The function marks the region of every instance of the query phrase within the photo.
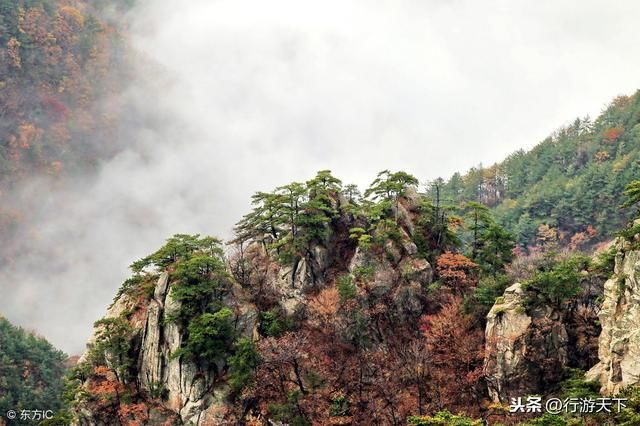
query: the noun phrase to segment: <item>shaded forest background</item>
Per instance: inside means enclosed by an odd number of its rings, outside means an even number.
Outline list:
[[[610,237],[624,225],[630,213],[620,211],[624,186],[640,176],[639,160],[640,150],[640,93],[629,96],[617,96],[597,119],[580,118],[556,131],[530,151],[518,150],[501,162],[488,167],[476,166],[464,174],[456,173],[446,181],[439,179],[434,182],[433,197],[439,191],[443,204],[460,205],[468,201],[477,201],[493,209],[499,222],[516,235],[519,246],[523,248],[536,243],[538,227],[546,225],[556,230],[558,239],[565,243],[581,244],[585,238],[601,241]]]

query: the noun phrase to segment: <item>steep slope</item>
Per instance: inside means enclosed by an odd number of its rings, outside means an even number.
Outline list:
[[[62,417],[75,424],[218,424],[370,424],[372,418],[379,424],[481,424],[471,418],[481,416],[491,424],[568,424],[569,414],[536,418],[536,413],[508,413],[510,399],[535,394],[550,397],[599,397],[598,388],[583,377],[598,378],[605,394],[637,383],[635,271],[637,264],[637,226],[624,231],[620,240],[591,257],[574,249],[560,251],[553,241],[526,255],[521,253],[507,266],[499,252],[510,252],[509,238],[486,216],[488,227],[476,245],[466,248],[478,263],[462,255],[454,230],[462,224],[433,201],[415,191],[416,178],[401,172],[382,172],[362,197],[324,170],[305,183],[294,183],[254,196],[255,208],[238,223],[231,249],[225,254],[219,239],[176,234],[158,251],[132,264],[133,276],[125,282],[104,319],[98,321],[86,352],[70,377],[69,410]],[[639,418],[640,393],[625,388],[632,406],[619,413],[601,413],[590,418],[572,419],[574,425],[614,424]]]
[[[239,419],[304,424],[309,421],[334,424],[361,423],[373,417],[396,423],[419,409],[418,405],[430,404],[423,389],[416,393],[402,387],[418,387],[419,349],[422,333],[417,323],[428,308],[428,289],[434,273],[429,262],[419,255],[414,240],[419,232],[420,202],[414,190],[402,188],[383,216],[395,219],[374,223],[354,212],[355,205],[326,183],[309,183],[307,195],[300,199],[299,218],[293,235],[288,227],[278,223],[276,235],[265,233],[250,236],[240,233],[235,254],[229,257],[228,274],[221,268],[221,254],[214,239],[178,235],[169,240],[165,248],[133,265],[135,276],[127,282],[104,319],[96,323],[96,331],[75,373],[76,390],[71,410],[77,424],[106,424],[133,421],[148,424],[191,422],[195,424],[235,424]],[[393,372],[408,359],[416,356],[414,373],[393,378]],[[440,302],[433,300],[430,310],[435,310]],[[424,400],[415,399],[419,392]]]
[[[537,259],[528,259],[536,266],[528,275],[506,289],[503,295],[497,298],[487,316],[485,332],[485,353],[484,372],[490,396],[496,402],[508,403],[511,399],[531,394],[547,395],[558,390],[559,383],[566,379],[576,370],[584,372],[594,366],[598,360],[598,341],[606,332],[597,315],[603,315],[600,307],[610,303],[610,295],[604,282],[613,272],[613,259],[618,247],[611,244],[590,258],[577,252],[556,253],[552,251],[545,253]]]
[[[501,224],[517,235],[518,245],[536,245],[538,226],[545,224],[555,229],[563,244],[580,243],[595,233],[598,241],[610,239],[614,233],[625,225],[630,213],[619,209],[625,184],[640,177],[640,91],[630,96],[618,96],[595,120],[577,119],[571,124],[558,130],[530,151],[519,150],[503,161],[488,167],[477,166],[464,174],[455,173],[448,181],[437,181],[442,201],[456,206],[469,201],[480,202],[492,208]]]
[[[208,424],[220,424],[226,413],[225,400],[229,392],[229,386],[220,381],[219,372],[225,368],[226,359],[220,359],[214,366],[187,356],[171,356],[182,348],[187,331],[172,317],[181,311],[181,303],[174,295],[175,282],[171,274],[166,271],[156,277],[147,277],[147,296],[129,291],[119,296],[109,310],[107,314],[97,325],[96,332],[88,344],[89,349],[79,360],[80,369],[84,369],[83,393],[79,393],[75,401],[76,419],[80,424],[112,424],[116,420],[121,423],[136,422],[155,424],[179,423]],[[237,335],[251,337],[255,331],[255,309],[249,304],[243,303],[236,287],[223,297],[224,304],[235,312],[228,320]],[[122,340],[114,345],[114,331]]]

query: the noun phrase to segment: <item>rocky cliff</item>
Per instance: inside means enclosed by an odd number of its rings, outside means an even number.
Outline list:
[[[542,255],[538,271],[532,274],[522,283],[516,283],[508,287],[502,296],[497,298],[486,318],[484,372],[489,394],[494,402],[506,403],[515,397],[557,391],[561,381],[570,377],[573,371],[586,371],[597,363],[598,335],[602,352],[601,328],[597,316],[600,311],[601,319],[613,297],[606,289],[603,296],[603,281],[610,273],[608,262],[602,263],[603,255],[608,259],[612,249],[608,247],[591,258],[582,254],[552,253],[556,258],[555,263],[548,263],[549,254]],[[607,325],[603,323],[602,336],[607,332]],[[600,302],[604,300],[603,310],[600,310]]]
[[[73,409],[75,423],[97,425],[134,421],[140,424],[234,424],[241,418],[252,418],[262,425],[269,418],[280,421],[299,416],[313,405],[324,407],[344,391],[321,390],[328,386],[317,378],[321,371],[346,389],[352,385],[346,375],[359,372],[363,397],[379,388],[374,384],[383,368],[392,368],[382,356],[395,348],[393,342],[409,330],[412,337],[421,335],[418,323],[427,306],[427,286],[432,282],[433,271],[429,262],[419,254],[414,240],[418,205],[415,193],[410,192],[391,209],[395,222],[392,235],[376,234],[374,243],[359,245],[350,235],[350,229],[367,222],[350,213],[342,212],[325,225],[325,232],[292,257],[274,242],[269,233],[240,244],[237,252],[228,257],[224,272],[219,272],[225,287],[221,295],[198,301],[207,308],[181,321],[185,306],[179,301],[203,290],[201,281],[186,285],[185,273],[200,255],[198,250],[184,248],[193,243],[187,236],[177,236],[155,254],[143,260],[144,267],[132,285],[127,285],[97,327],[80,362],[79,387]],[[207,360],[199,353],[188,355],[194,341],[209,350],[208,343],[195,340],[202,334],[212,340],[210,329],[196,330],[198,315],[216,315],[220,307],[231,308],[234,342],[226,342],[221,355]],[[231,360],[242,352],[238,343],[243,338],[251,340],[259,352],[258,385],[234,386]],[[370,406],[362,405],[362,410],[382,410],[384,401],[372,399]],[[336,210],[342,211],[346,202],[338,197],[332,201]],[[334,410],[327,406],[321,416],[329,415]],[[301,346],[297,345],[311,340],[317,343]]]
[[[132,421],[143,421],[147,424],[162,424],[166,422],[180,424],[211,425],[222,424],[227,409],[225,399],[229,392],[228,386],[215,374],[225,366],[203,370],[194,360],[171,356],[182,347],[185,330],[170,318],[179,310],[179,304],[172,296],[172,281],[170,272],[166,271],[161,273],[153,285],[145,290],[151,294],[148,298],[125,292],[116,299],[103,319],[122,319],[131,327],[126,337],[127,356],[131,358],[130,378],[125,380],[107,372],[101,380],[91,377],[82,384],[87,394],[100,394],[96,389],[101,381],[120,382],[140,399],[151,403],[146,413],[132,417]],[[241,289],[235,285],[225,299],[226,305],[233,307],[234,314],[233,323],[236,330],[240,335],[254,338],[257,318],[255,307],[246,301]],[[105,411],[98,398],[78,399],[76,424],[109,425],[115,420],[104,416]],[[109,360],[111,348],[106,349],[98,344],[98,337],[105,328],[99,324],[88,344],[88,349],[79,361],[80,365],[90,363],[96,348],[107,352],[106,367],[113,367],[114,362]],[[130,404],[118,400],[118,412],[126,411]]]
[[[488,314],[485,336],[486,340],[486,350],[484,370],[490,396],[495,402],[507,402],[513,397],[521,397],[529,394],[542,393],[547,386],[560,378],[563,369],[567,364],[568,336],[559,312],[548,306],[541,307],[528,311],[525,307],[525,294],[520,283],[516,283],[505,290],[503,297],[499,299]]]
[[[522,269],[505,270],[493,247],[486,259],[477,255],[478,264],[455,250],[455,239],[447,227],[460,222],[407,186],[394,197],[395,183],[378,190],[382,201],[349,201],[324,171],[306,185],[291,184],[272,194],[256,194],[261,204],[238,225],[237,236],[227,253],[216,238],[185,235],[174,235],[160,250],[132,264],[133,277],[127,280],[104,318],[97,322],[94,334],[71,380],[74,385],[71,418],[75,424],[221,425],[228,424],[369,424],[372,418],[380,424],[404,424],[411,416],[434,413],[445,408],[514,425],[523,419],[489,412],[488,407],[508,404],[513,397],[556,394],[573,371],[591,369],[590,376],[601,380],[603,393],[612,393],[638,381],[638,311],[636,270],[640,264],[640,252],[631,250],[630,243],[619,243],[614,275],[602,286],[611,269],[576,251],[558,253],[544,246],[536,256],[522,256]]]
[[[630,248],[630,243],[620,240],[615,244],[618,251],[615,261],[614,275],[604,284],[604,297],[599,315],[602,331],[599,341],[599,362],[588,373],[588,377],[599,381],[602,385],[601,392],[605,394],[614,394],[627,386],[640,382],[640,251]]]

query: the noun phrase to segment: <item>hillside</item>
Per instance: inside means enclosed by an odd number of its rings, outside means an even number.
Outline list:
[[[113,139],[118,113],[118,95],[126,83],[126,45],[117,27],[100,16],[101,3],[69,0],[61,1],[7,1],[0,2],[0,164],[0,189],[34,174],[57,174],[87,169],[113,151],[117,145]]]
[[[547,241],[531,254],[515,253],[513,239],[480,204],[464,223],[440,208],[430,197],[416,193],[417,178],[403,172],[381,172],[362,196],[353,185],[345,185],[326,170],[306,182],[295,182],[252,197],[255,208],[236,225],[236,237],[226,255],[221,240],[197,235],[175,235],[156,252],[131,264],[133,276],[124,283],[105,317],[97,322],[86,352],[70,377],[68,416],[77,424],[228,424],[441,425],[504,424],[611,425],[640,418],[634,362],[637,346],[631,337],[638,318],[632,298],[637,286],[634,269],[638,264],[637,227],[629,230],[614,245],[593,258],[575,248],[560,250],[556,241]],[[580,417],[573,414],[509,413],[510,398],[535,394],[548,398],[597,397],[610,394],[613,389],[624,389],[630,407],[621,411]],[[610,336],[626,336],[622,346]]]
[[[38,182],[38,188],[46,192],[46,186],[61,188],[78,181],[78,176],[86,178],[98,169],[99,164],[121,150],[124,142],[121,131],[128,108],[123,94],[132,77],[131,55],[120,23],[112,18],[116,4],[124,9],[126,2],[112,2],[73,0],[2,0],[0,4],[0,238],[5,242],[0,249],[0,263],[9,264],[26,255],[21,245],[37,239],[42,230],[36,228],[32,218],[34,213],[23,198],[33,199],[29,185]]]
[[[5,319],[0,316],[0,410],[2,414],[0,425],[10,409],[20,414],[21,410],[51,410],[54,414],[62,408],[63,377],[65,373],[67,359],[66,355],[56,349],[44,339],[12,325]],[[30,424],[28,421],[21,424]]]
[[[599,241],[608,239],[627,222],[630,212],[619,210],[625,185],[640,176],[640,91],[630,96],[618,96],[595,120],[577,119],[571,124],[560,129],[528,152],[521,150],[514,153],[504,160],[489,167],[478,166],[463,174],[456,173],[447,180],[439,180],[435,182],[440,188],[443,203],[458,206],[470,201],[475,201],[491,207],[500,223],[517,235],[518,244],[522,247],[535,244],[538,227],[543,224],[555,228],[562,243],[569,244],[572,238],[579,240],[595,232]]]
[[[121,286],[105,316],[97,321],[86,349],[76,366],[45,340],[0,318],[0,425],[17,423],[5,417],[9,410],[47,409],[56,415],[44,425],[446,425],[640,425],[640,223],[640,92],[615,98],[596,119],[577,119],[528,151],[520,150],[490,167],[479,166],[422,187],[418,178],[402,171],[382,170],[366,189],[340,180],[328,170],[252,196],[252,210],[238,220],[229,242],[212,236],[176,234],[156,251],[132,263],[131,276]],[[42,271],[50,283],[49,266],[79,270],[63,244],[47,247],[37,233],[50,230],[45,219],[37,230],[20,208],[33,182],[62,187],[87,180],[127,144],[136,147],[129,131],[148,119],[126,100],[127,86],[136,79],[123,14],[134,0],[0,0],[0,262],[5,266],[39,252],[27,268]],[[174,149],[205,155],[184,142],[194,134],[186,128],[174,141],[156,141],[150,131],[148,149],[169,149],[171,172],[151,184],[168,186],[168,197],[149,197],[156,209],[130,201],[125,216],[136,225],[129,238],[149,238],[149,222],[160,220],[167,205],[183,219],[170,198],[183,196],[168,181],[190,178],[204,189],[199,174],[228,163],[213,155],[207,168],[177,161]],[[575,398],[586,404],[610,395],[626,398],[623,410],[579,415],[573,413],[509,412],[513,399],[532,395],[544,398]],[[109,227],[89,216],[88,223],[99,231],[96,245],[108,244]],[[96,270],[68,282],[94,290]],[[114,214],[108,198],[86,196],[108,215]],[[145,174],[154,156],[143,155],[132,166]],[[163,120],[172,128],[172,116],[148,118],[150,130]],[[28,285],[13,270],[9,285]],[[203,83],[198,92],[215,98],[216,92]],[[94,253],[105,264],[113,262],[106,252]],[[61,197],[73,210],[78,199]],[[282,52],[287,58],[298,47],[293,44]],[[131,201],[149,188],[135,188]],[[205,117],[214,127],[223,117]],[[42,209],[42,216],[66,214]],[[160,81],[156,90],[171,89]],[[265,95],[248,90],[246,97]],[[39,198],[25,204],[37,208]]]

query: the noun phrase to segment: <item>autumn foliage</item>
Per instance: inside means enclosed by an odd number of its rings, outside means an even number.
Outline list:
[[[462,254],[450,252],[446,252],[437,258],[436,269],[438,276],[442,283],[453,290],[457,293],[462,293],[477,284],[477,271],[478,265]]]
[[[480,402],[484,392],[482,378],[482,365],[484,357],[483,343],[484,337],[483,331],[476,326],[472,317],[464,314],[462,308],[462,300],[456,296],[436,314],[422,317],[421,326],[426,342],[425,348],[429,361],[429,388],[433,406],[438,409],[463,409],[467,412],[477,412],[480,408]]]
[[[609,144],[611,144],[617,141],[617,139],[621,136],[624,131],[624,127],[613,127],[608,129],[603,132],[603,142]]]
[[[0,62],[0,109],[3,119],[0,124],[0,193],[4,186],[15,184],[27,176],[37,173],[61,173],[64,165],[69,169],[84,167],[103,157],[114,148],[112,133],[118,112],[116,99],[124,87],[122,54],[126,52],[122,36],[114,25],[99,18],[101,12],[93,7],[92,2],[72,0],[46,2],[18,0],[14,2],[3,2],[1,6],[2,28],[0,35],[0,56],[7,59]],[[103,97],[108,94],[110,99],[108,108],[103,102]]]

